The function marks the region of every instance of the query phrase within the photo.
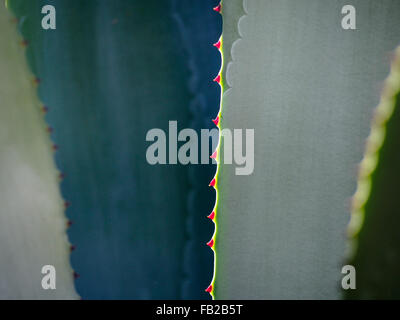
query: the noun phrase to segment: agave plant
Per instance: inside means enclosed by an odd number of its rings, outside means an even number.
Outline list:
[[[44,0],[8,0],[0,10],[0,38],[4,44],[0,51],[0,298],[103,299],[327,299],[398,298],[399,240],[396,230],[397,130],[398,102],[400,83],[398,58],[394,64],[371,128],[371,119],[390,65],[391,53],[400,42],[400,2],[393,0],[354,0],[357,11],[357,30],[343,30],[340,21],[344,1],[286,0],[171,0],[161,1],[113,0],[51,1],[57,12],[57,29],[42,29]],[[223,137],[208,152],[218,163],[195,165],[153,165],[146,160],[146,135],[153,127],[169,131],[169,121],[176,121],[178,128],[207,129],[255,129],[254,173],[238,176],[235,167],[224,162],[223,151],[227,144]],[[353,265],[357,273],[357,289],[343,292],[340,287],[343,265]],[[57,273],[57,290],[44,290],[40,285],[44,265],[53,265]],[[351,210],[350,241],[345,237]],[[363,147],[368,136],[366,155]],[[356,169],[361,161],[359,178]]]

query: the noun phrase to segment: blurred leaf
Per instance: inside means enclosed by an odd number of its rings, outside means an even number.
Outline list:
[[[350,299],[400,299],[400,279],[398,275],[400,268],[400,215],[398,203],[398,191],[397,187],[400,177],[400,49],[397,49],[396,57],[392,65],[392,70],[386,82],[381,101],[376,111],[371,132],[367,142],[366,154],[361,164],[360,174],[357,191],[354,197],[352,218],[349,230],[352,237],[352,247],[353,251],[349,263],[355,267],[356,273],[356,290],[346,290],[346,297]]]
[[[0,8],[0,37],[2,44],[0,51],[0,219],[0,299],[74,299],[78,298],[74,288],[73,275],[69,260],[69,245],[66,234],[67,221],[64,215],[64,205],[61,197],[57,179],[58,175],[53,159],[51,144],[41,112],[41,104],[37,97],[34,78],[27,65],[21,38],[16,31],[16,23],[3,4]],[[41,273],[43,265],[53,265],[56,270],[56,290],[44,290],[41,285],[43,274]]]

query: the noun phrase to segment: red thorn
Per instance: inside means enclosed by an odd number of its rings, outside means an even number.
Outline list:
[[[53,151],[57,151],[58,149],[58,147],[55,143],[54,145],[53,143],[52,148]]]
[[[66,201],[64,204],[64,207],[67,208],[70,206],[70,202]]]
[[[75,250],[76,248],[73,244],[72,246],[71,244],[70,249],[71,252]]]
[[[80,277],[80,275],[74,271],[73,274],[74,279],[76,279]]]
[[[222,7],[220,3],[218,6],[213,8],[213,10],[219,13],[221,13],[221,12]]]
[[[209,157],[212,159],[216,159],[217,157],[217,150]]]
[[[212,45],[217,48],[219,51],[221,47],[221,41],[220,40],[216,43]]]
[[[216,119],[212,120],[213,124],[214,123],[217,127],[219,123],[219,116],[217,116]]]
[[[43,113],[47,113],[48,111],[48,107],[47,106],[43,106],[42,105],[41,110]]]
[[[211,293],[213,288],[212,284],[210,285],[209,286],[205,291],[209,293]]]
[[[20,21],[15,17],[11,19],[12,23],[17,23]]]
[[[23,40],[22,42],[21,40],[21,44],[23,47],[27,47],[29,43],[27,40]]]
[[[214,220],[215,216],[215,211],[213,211],[208,217],[209,219]]]
[[[35,84],[39,84],[41,82],[40,78],[35,78],[34,81]]]
[[[60,180],[63,180],[65,178],[65,174],[63,173],[59,173],[59,176],[58,176]]]
[[[220,75],[217,75],[216,79],[215,77],[213,81],[219,83],[220,85],[221,77]]]
[[[216,183],[216,181],[214,177],[213,179],[210,183],[209,186],[214,187]]]
[[[212,239],[206,244],[211,248],[212,248],[214,244],[214,239]]]
[[[46,131],[49,133],[52,133],[53,132],[53,128],[51,127],[47,127]]]
[[[68,228],[72,226],[71,225],[73,224],[73,221],[69,220],[67,222],[67,226]]]

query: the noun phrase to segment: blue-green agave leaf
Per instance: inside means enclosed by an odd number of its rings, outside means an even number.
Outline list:
[[[211,50],[215,35],[220,33],[221,17],[211,9],[215,1],[196,1],[196,11],[185,1],[104,1],[72,1],[60,0],[52,1],[57,13],[57,30],[41,30],[41,7],[47,2],[39,0],[32,1],[10,0],[10,6],[18,17],[20,30],[29,44],[27,55],[32,69],[40,80],[39,95],[48,109],[46,120],[53,129],[52,139],[58,147],[55,158],[58,167],[65,176],[61,186],[62,194],[68,203],[67,217],[74,222],[69,230],[69,239],[76,247],[71,256],[72,266],[80,276],[76,280],[76,290],[85,299],[101,298],[174,299],[187,297],[210,298],[201,288],[206,287],[212,278],[213,254],[205,244],[212,235],[214,225],[204,217],[209,214],[187,199],[194,191],[199,202],[212,203],[215,195],[207,191],[199,193],[190,179],[188,167],[180,165],[149,165],[146,160],[146,149],[151,144],[144,139],[151,128],[161,128],[168,133],[168,121],[178,120],[178,129],[190,127],[196,121],[202,125],[219,107],[219,94],[212,85],[212,78],[219,69],[217,52]],[[206,97],[206,110],[198,114],[189,110],[198,91]],[[187,272],[183,260],[190,265],[196,264],[200,267]],[[199,83],[193,89],[189,80],[197,76]],[[200,22],[203,18],[210,22],[205,30]],[[210,173],[211,165],[205,168],[191,168],[196,172],[203,169]],[[194,44],[199,51],[192,57]],[[193,62],[194,69],[189,69],[189,61]],[[177,20],[183,21],[184,31]],[[200,255],[194,257],[197,249]],[[189,238],[192,244],[188,247]]]

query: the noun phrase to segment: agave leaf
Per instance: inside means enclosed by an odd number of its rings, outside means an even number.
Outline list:
[[[340,281],[346,243],[345,232],[350,217],[349,200],[356,188],[356,167],[362,157],[364,142],[367,136],[373,108],[379,102],[379,88],[388,73],[390,51],[396,47],[400,39],[400,2],[391,0],[377,1],[352,1],[357,10],[357,30],[342,30],[341,25],[341,9],[347,2],[339,0],[330,1],[301,0],[297,1],[252,0],[244,2],[245,16],[239,20],[238,28],[241,39],[233,43],[231,54],[233,61],[227,66],[226,81],[231,87],[223,93],[221,128],[255,128],[255,172],[249,176],[235,176],[235,166],[221,164],[218,177],[217,237],[216,241],[217,267],[215,285],[216,299],[256,298],[289,299],[334,299],[340,297]],[[222,12],[225,26],[230,18],[237,15],[225,15],[223,11],[233,4],[240,9],[238,1],[224,1]]]
[[[58,172],[54,164],[51,144],[41,110],[41,103],[38,99],[33,76],[27,65],[22,40],[18,33],[12,16],[2,3],[0,7],[0,37],[3,44],[0,51],[0,211],[0,299],[70,299],[79,298],[74,289],[73,274],[69,260],[69,245],[66,233],[67,220],[64,215],[64,207],[58,183]],[[56,290],[43,290],[41,283],[43,275],[41,271],[44,265],[53,265],[56,270]]]
[[[400,49],[397,49],[396,57],[392,65],[392,70],[389,77],[386,81],[381,101],[376,110],[370,135],[367,142],[366,154],[361,164],[357,191],[354,197],[354,204],[349,231],[351,236],[352,252],[348,263],[354,265],[356,272],[356,290],[346,290],[346,297],[352,299],[400,299],[400,284],[398,274],[400,267],[400,253],[399,246],[400,242],[398,210],[397,206],[398,196],[397,183],[400,176],[399,140],[400,102]]]
[[[212,278],[212,256],[205,244],[212,233],[212,223],[205,218],[209,212],[189,211],[187,205],[193,188],[189,180],[187,167],[180,165],[149,165],[146,160],[146,150],[150,143],[145,141],[146,133],[152,128],[161,128],[168,133],[168,120],[178,120],[178,129],[190,127],[193,117],[205,117],[213,112],[192,114],[189,107],[194,98],[188,81],[193,74],[204,82],[204,71],[199,75],[189,69],[187,48],[182,45],[182,33],[176,17],[190,12],[197,20],[195,28],[185,30],[190,38],[192,32],[202,42],[198,47],[203,60],[195,59],[195,63],[204,63],[210,53],[215,56],[217,52],[204,49],[206,45],[213,49],[207,29],[199,30],[199,21],[203,16],[216,21],[209,25],[220,32],[217,13],[211,16],[207,7],[196,4],[200,11],[189,11],[186,1],[109,1],[103,0],[71,1],[63,0],[53,1],[57,14],[57,30],[40,30],[40,9],[47,1],[31,1],[11,0],[10,4],[21,22],[20,29],[29,42],[28,59],[32,68],[41,81],[38,92],[49,109],[46,120],[54,130],[52,137],[59,148],[56,154],[56,163],[65,176],[61,186],[62,194],[70,204],[66,214],[74,222],[69,231],[70,241],[77,247],[72,254],[72,265],[81,276],[76,280],[76,289],[84,299],[101,298],[175,299],[185,297],[210,298],[203,290]],[[185,275],[183,261],[193,265],[194,258],[184,258],[188,240],[201,241],[203,248],[196,263],[205,266]],[[201,194],[206,204],[211,202],[215,195],[208,192]],[[211,85],[204,85],[198,88],[210,96]],[[187,234],[188,218],[191,225],[201,225]],[[185,289],[186,281],[195,283]],[[177,4],[186,9],[177,11]]]

